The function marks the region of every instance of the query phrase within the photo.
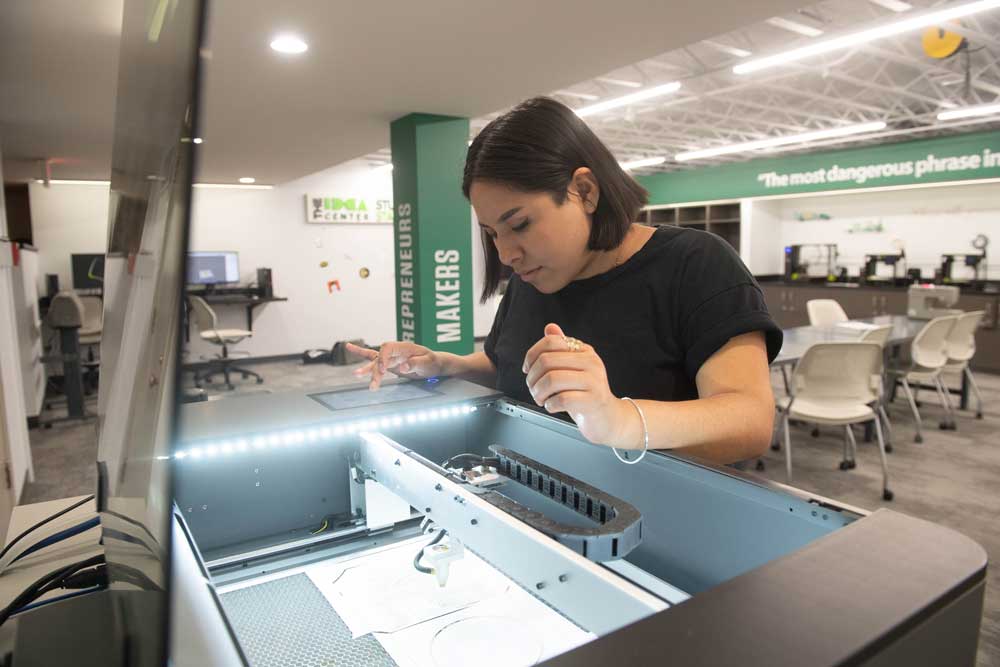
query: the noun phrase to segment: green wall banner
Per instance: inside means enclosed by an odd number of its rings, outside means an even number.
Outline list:
[[[650,191],[650,205],[656,205],[879,187],[1000,178],[1000,132],[984,132],[780,158],[757,159],[741,163],[692,170],[642,176],[637,179]]]
[[[471,210],[461,191],[462,175],[469,134],[469,119],[422,114],[410,114],[391,123],[391,147],[393,163],[393,187],[396,277],[397,339],[417,342],[435,350],[465,354],[473,352],[472,250]]]

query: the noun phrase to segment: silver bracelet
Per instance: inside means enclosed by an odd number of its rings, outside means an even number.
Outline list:
[[[626,401],[633,405],[637,411],[641,421],[643,432],[643,449],[640,455],[634,460],[627,459],[620,455],[617,449],[612,446],[612,451],[621,463],[632,465],[637,463],[642,460],[648,450],[649,440],[649,436],[647,424],[645,416],[639,405],[632,399],[628,397],[622,397],[622,400]]]

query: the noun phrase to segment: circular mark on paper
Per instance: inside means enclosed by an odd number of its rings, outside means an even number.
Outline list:
[[[328,261],[321,261],[320,264],[320,268],[324,268],[328,267],[329,264]]]
[[[362,279],[367,279],[370,275],[370,271],[367,267],[363,267],[359,270],[359,274]]]
[[[494,616],[474,616],[457,620],[441,628],[432,638],[430,650],[433,662],[437,667],[465,667],[471,663],[479,667],[509,667],[517,665],[535,665],[542,655],[542,642],[536,631],[528,624],[513,618]]]

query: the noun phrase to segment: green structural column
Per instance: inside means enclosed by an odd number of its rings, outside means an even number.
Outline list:
[[[416,342],[435,350],[466,354],[473,351],[471,210],[461,191],[462,175],[469,133],[469,119],[423,114],[410,114],[391,123],[391,146],[393,166],[394,235],[396,274],[397,336],[399,340]]]

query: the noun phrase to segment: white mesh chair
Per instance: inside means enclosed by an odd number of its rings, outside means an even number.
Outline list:
[[[981,394],[968,364],[976,353],[975,332],[984,316],[986,311],[975,311],[959,315],[946,340],[946,348],[948,359],[943,369],[945,373],[950,372],[964,374],[975,395],[977,404],[976,419],[983,419]]]
[[[895,362],[888,370],[889,375],[902,385],[916,423],[915,443],[923,442],[921,417],[910,384],[932,383],[936,390],[945,413],[945,420],[940,423],[943,429],[953,428],[954,422],[952,408],[949,397],[941,381],[941,373],[948,360],[947,343],[949,335],[959,316],[951,315],[932,319],[918,332],[911,344],[908,357]]]
[[[839,322],[844,322],[849,319],[838,301],[831,299],[812,299],[807,302],[807,310],[811,326],[815,326],[824,327],[831,326]]]
[[[888,485],[888,469],[880,418],[876,407],[881,394],[882,360],[882,347],[872,342],[831,342],[816,344],[808,348],[794,369],[792,380],[792,397],[778,400],[778,407],[781,414],[787,478],[792,481],[792,460],[789,421],[793,419],[812,423],[843,426],[845,430],[845,462],[853,463],[856,453],[856,443],[851,425],[861,423],[874,422],[883,471],[883,499],[890,500],[894,497]],[[842,462],[841,469],[853,467]],[[848,442],[850,446],[850,459],[848,459]]]
[[[194,372],[194,385],[200,389],[203,381],[211,382],[214,375],[221,372],[225,379],[225,383],[228,389],[235,389],[229,376],[233,372],[239,372],[244,380],[253,376],[258,384],[263,383],[263,378],[258,374],[245,368],[239,367],[233,364],[233,360],[229,356],[228,347],[252,336],[252,331],[237,329],[218,329],[218,322],[216,314],[203,298],[196,296],[190,296],[189,301],[193,315],[200,332],[201,339],[221,347],[221,355],[209,362],[206,369]]]

